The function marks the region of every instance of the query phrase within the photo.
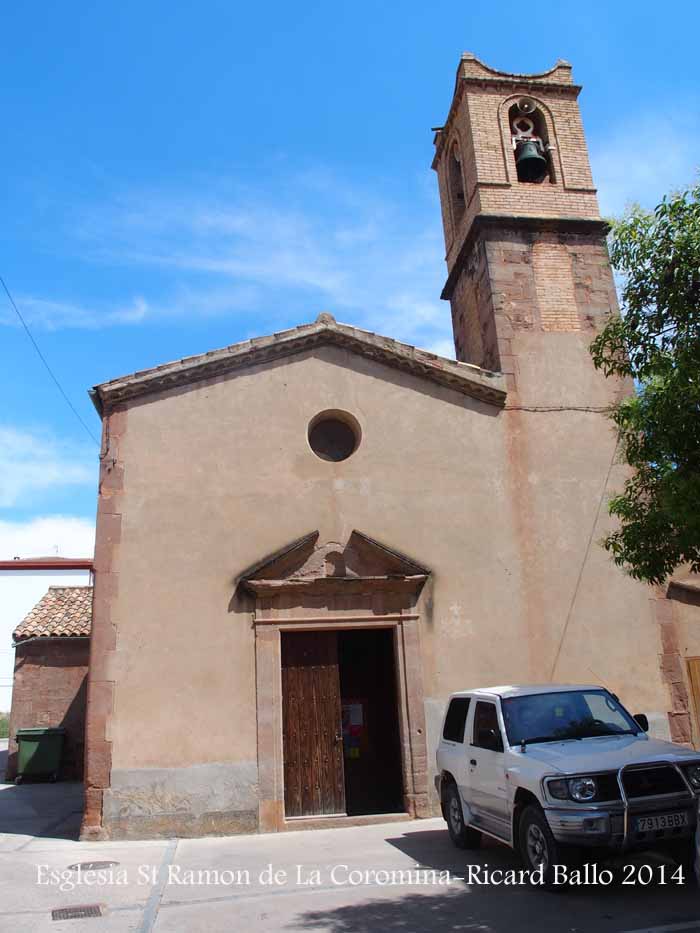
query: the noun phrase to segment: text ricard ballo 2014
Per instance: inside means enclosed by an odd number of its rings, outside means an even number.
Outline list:
[[[117,867],[86,869],[80,866],[70,869],[57,869],[46,864],[36,865],[36,881],[38,885],[55,887],[65,891],[82,887],[147,886],[162,884],[177,886],[244,888],[259,887],[275,888],[286,887],[310,888],[327,887],[419,887],[460,885],[477,886],[513,886],[545,883],[541,871],[493,867],[486,864],[467,864],[462,872],[418,866],[401,869],[360,868],[343,863],[321,868],[297,864],[292,869],[275,867],[271,862],[263,868],[255,870],[239,867],[219,869],[198,869],[175,864],[164,866],[144,864],[128,869]],[[587,863],[573,868],[564,864],[554,866],[553,884],[607,886],[617,883],[624,885],[683,884],[685,880],[682,866],[633,864],[620,866],[614,871],[594,863]]]

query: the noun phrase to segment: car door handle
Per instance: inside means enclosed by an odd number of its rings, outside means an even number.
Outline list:
[[[470,765],[475,767],[476,765],[477,767],[477,762],[476,760],[472,758],[470,761]]]

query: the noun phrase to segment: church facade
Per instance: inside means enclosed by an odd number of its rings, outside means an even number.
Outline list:
[[[607,498],[624,480],[606,408],[631,387],[595,372],[587,347],[616,305],[613,281],[571,71],[563,61],[540,76],[501,74],[464,55],[447,121],[435,134],[435,158],[446,243],[447,278],[442,297],[451,303],[456,362],[336,321],[329,313],[306,325],[144,371],[96,387],[92,396],[103,420],[86,745],[86,839],[282,830],[342,821],[433,815],[440,810],[432,781],[435,748],[446,698],[453,691],[496,683],[577,682],[605,684],[633,710],[648,713],[655,734],[691,741],[690,713],[679,692],[686,675],[653,591],[623,575],[599,544],[608,529]]]

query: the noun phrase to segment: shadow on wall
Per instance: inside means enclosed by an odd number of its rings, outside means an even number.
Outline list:
[[[453,880],[449,886],[417,883],[409,894],[404,886],[392,893],[392,886],[364,888],[373,899],[362,899],[362,891],[355,888],[353,904],[303,913],[298,920],[305,930],[322,930],[328,933],[393,933],[423,933],[453,931],[487,933],[512,929],[515,924],[521,933],[561,933],[563,918],[570,918],[564,925],[566,929],[594,929],[604,933],[625,929],[649,927],[649,921],[697,923],[697,890],[690,886],[662,885],[623,887],[618,882],[609,887],[582,885],[550,893],[525,885],[468,884],[455,878],[464,878],[469,865],[480,866],[482,879],[485,871],[520,869],[521,865],[512,850],[489,840],[479,851],[459,851],[451,845],[446,830],[410,832],[386,841],[410,857],[417,877],[429,877],[426,871],[449,872]]]
[[[59,779],[64,780],[82,780],[84,763],[84,743],[89,639],[76,639],[75,643],[64,644],[33,642],[17,648],[13,694],[12,733],[10,737],[5,780],[14,781],[17,769],[17,752],[16,733],[20,728],[63,727],[66,733]]]

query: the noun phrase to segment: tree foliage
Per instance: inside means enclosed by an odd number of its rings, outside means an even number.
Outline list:
[[[603,543],[616,562],[636,578],[660,585],[679,565],[689,564],[692,570],[700,572],[700,185],[666,198],[652,213],[635,208],[613,224],[611,239],[611,262],[623,278],[621,317],[612,317],[590,347],[595,366],[606,374],[634,379],[638,392],[620,402],[612,411],[623,457],[634,470],[621,493],[611,500],[608,511],[619,519],[619,526]]]

